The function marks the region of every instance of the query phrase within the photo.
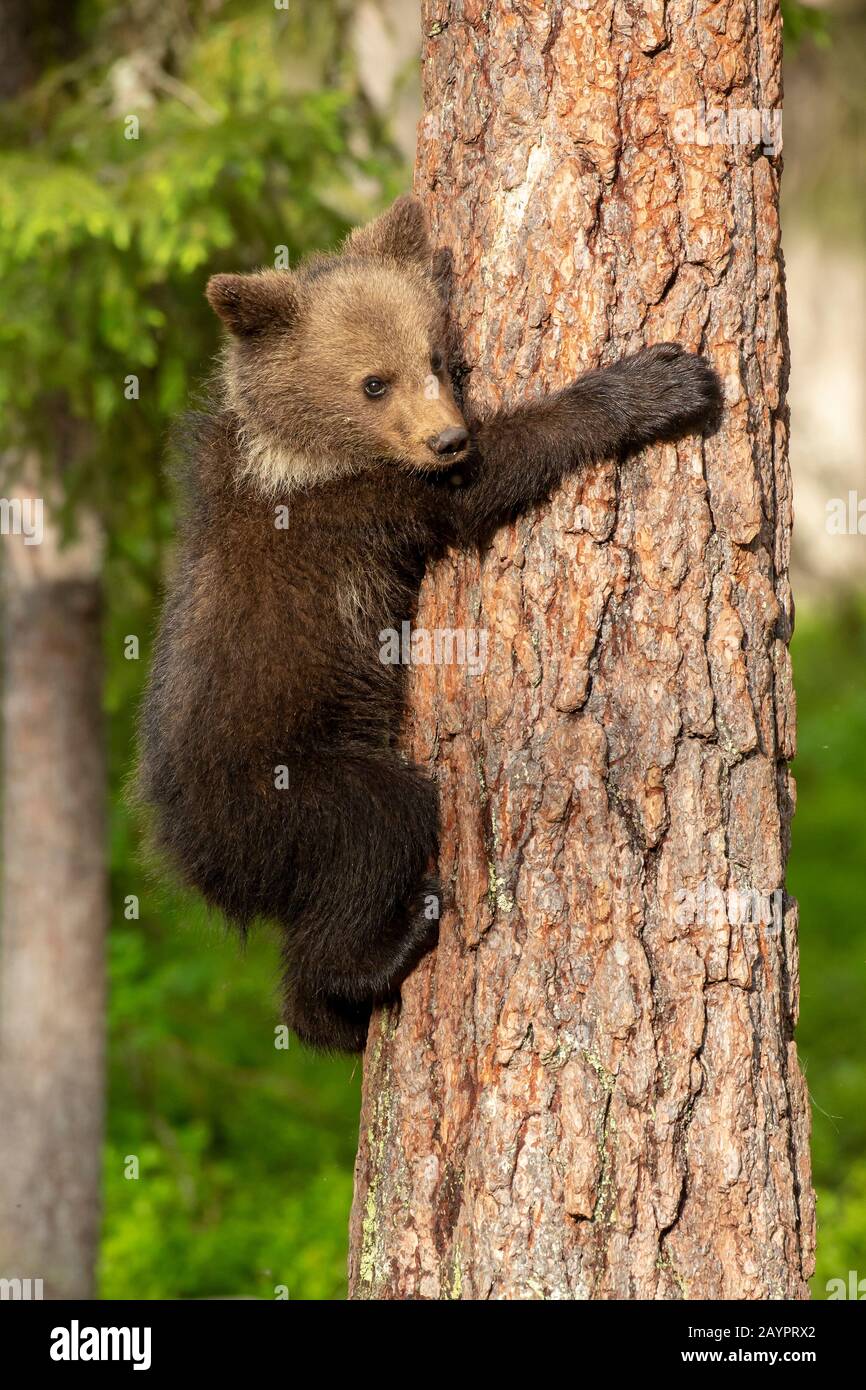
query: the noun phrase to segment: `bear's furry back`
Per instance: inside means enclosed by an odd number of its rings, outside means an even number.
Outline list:
[[[206,899],[242,926],[260,916],[288,921],[300,917],[328,871],[312,838],[319,823],[323,839],[338,831],[319,820],[329,799],[351,796],[354,769],[363,767],[369,791],[369,751],[392,746],[400,725],[404,698],[402,669],[379,662],[379,631],[398,624],[412,610],[434,522],[425,515],[427,488],[385,470],[285,496],[263,496],[238,474],[239,422],[229,410],[190,418],[186,424],[182,514],[174,571],[168,587],[140,724],[139,796],[150,808],[156,846]],[[364,820],[361,800],[354,812]]]

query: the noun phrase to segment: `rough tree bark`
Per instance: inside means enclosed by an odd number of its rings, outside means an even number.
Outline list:
[[[62,547],[46,501],[43,543],[28,546],[20,534],[4,535],[3,724],[3,905],[0,961],[0,1278],[42,1280],[44,1298],[92,1298],[99,1226],[104,1094],[104,943],[107,920],[104,805],[106,773],[101,714],[101,549],[98,528],[83,518],[78,542]],[[20,485],[13,494],[21,501],[37,492]]]
[[[793,800],[794,704],[787,645],[794,616],[788,579],[791,491],[787,462],[785,302],[778,219],[779,161],[755,140],[700,143],[701,107],[779,109],[781,25],[775,0],[644,1],[424,0],[424,108],[416,180],[440,242],[454,250],[454,308],[477,405],[547,389],[648,342],[674,338],[711,354],[725,381],[727,420],[717,437],[651,449],[620,469],[612,462],[565,486],[549,505],[500,534],[484,559],[449,558],[426,583],[418,624],[488,628],[488,667],[481,678],[456,665],[415,671],[412,752],[438,776],[443,810],[441,868],[456,905],[444,915],[438,950],[403,987],[402,1004],[376,1018],[368,1044],[350,1259],[351,1294],[358,1298],[806,1298],[814,1243],[807,1098],[792,1036],[797,1010],[796,905],[786,896],[775,924],[762,905],[719,904],[716,890],[768,894],[782,888]]]

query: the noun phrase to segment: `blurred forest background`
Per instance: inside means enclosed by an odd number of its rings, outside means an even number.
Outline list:
[[[134,748],[134,728],[173,531],[172,492],[163,467],[170,423],[204,384],[219,333],[201,292],[208,276],[326,247],[409,185],[419,101],[417,8],[403,0],[319,0],[285,6],[257,0],[84,0],[65,6],[2,0],[0,51],[0,241],[0,402],[7,467],[60,480],[63,523],[79,540],[90,537],[93,574],[101,586],[110,789],[109,1080],[99,1295],[120,1298],[272,1297],[280,1285],[295,1299],[341,1298],[360,1092],[360,1065],[275,1047],[277,943],[263,931],[243,950],[187,896],[167,888],[141,851],[140,830],[124,799]],[[851,1268],[866,1276],[866,964],[864,762],[866,746],[866,541],[826,531],[827,501],[866,493],[866,292],[866,3],[838,0],[831,5],[786,4],[784,229],[789,278],[799,611],[794,655],[799,697],[799,796],[788,885],[801,903],[802,1016],[798,1039],[814,1104],[814,1156],[820,1230],[815,1295]]]

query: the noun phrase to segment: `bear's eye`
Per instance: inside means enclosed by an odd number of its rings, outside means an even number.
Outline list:
[[[431,369],[434,374],[438,374],[442,369],[444,364],[442,355],[439,351],[432,353],[431,360]]]
[[[387,383],[375,376],[371,376],[364,381],[363,388],[367,396],[371,398],[380,398],[387,392]]]

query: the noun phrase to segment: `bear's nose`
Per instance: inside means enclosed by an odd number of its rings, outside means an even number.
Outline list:
[[[442,456],[447,456],[459,453],[465,448],[469,437],[467,429],[461,426],[454,426],[446,429],[437,436],[430,437],[427,442],[430,449],[436,454]]]

